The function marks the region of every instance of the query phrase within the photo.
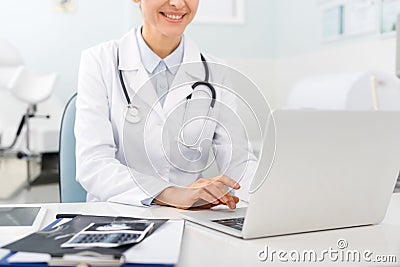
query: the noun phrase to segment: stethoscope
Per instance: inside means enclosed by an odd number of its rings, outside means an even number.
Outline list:
[[[122,70],[119,70],[119,76],[121,85],[127,102],[127,106],[125,116],[125,120],[130,123],[136,124],[141,121],[140,111],[138,106],[133,105],[130,98],[126,88],[122,72]],[[189,100],[192,98],[192,93],[186,97],[185,112],[184,110],[183,122],[184,124],[178,135],[178,142],[187,148],[197,150],[201,152],[200,142],[206,126],[207,120],[204,121],[201,131],[198,137],[194,143],[190,144],[185,142],[183,127],[191,121],[186,122],[186,117],[188,105]],[[216,93],[215,89],[212,84],[209,83],[209,75],[210,71],[206,60],[202,54],[200,54],[201,58],[205,71],[205,77],[204,81],[200,81],[196,82],[191,86],[194,92],[197,87],[202,85],[207,87],[210,90],[212,97],[206,118],[209,118],[212,112],[215,105],[216,99]],[[117,52],[117,65],[119,65],[119,55]]]

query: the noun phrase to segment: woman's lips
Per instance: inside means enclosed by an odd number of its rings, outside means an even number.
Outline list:
[[[173,22],[175,23],[180,22],[184,19],[182,18],[187,14],[178,13],[160,12],[167,21]]]

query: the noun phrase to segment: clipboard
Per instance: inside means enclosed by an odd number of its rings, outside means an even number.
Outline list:
[[[182,240],[184,225],[184,220],[169,220],[160,228],[160,232],[149,237],[148,244],[145,244],[147,239],[140,243],[136,251],[136,247],[131,247],[132,252],[126,255],[128,262],[122,263],[117,260],[98,260],[88,265],[93,266],[122,266],[161,267],[173,267],[177,262],[179,257],[180,247]],[[38,262],[8,262],[9,259],[16,256],[16,253],[22,253],[20,252],[11,252],[0,260],[0,266],[21,267],[34,266],[38,267],[55,266],[75,266],[82,262],[69,259],[67,260],[60,258],[49,257],[50,261]],[[150,263],[154,259],[145,256],[137,258],[138,254],[142,255],[147,245],[147,251],[150,252],[149,248],[157,250],[154,246],[159,243],[159,238],[163,239],[168,238],[169,246],[172,244],[173,254],[163,258],[156,263]],[[61,223],[62,219],[57,219],[43,229],[44,230],[48,230]],[[129,262],[129,260],[138,261],[137,263]],[[170,240],[171,236],[176,240]],[[84,261],[87,265],[88,261]],[[152,249],[151,252],[155,252]],[[161,262],[166,261],[168,262]]]

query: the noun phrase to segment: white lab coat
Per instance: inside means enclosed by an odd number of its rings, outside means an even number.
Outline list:
[[[82,54],[79,72],[75,127],[76,145],[76,178],[88,192],[87,201],[108,201],[141,206],[143,200],[155,196],[170,185],[184,186],[192,183],[202,176],[202,168],[207,165],[208,156],[212,148],[216,153],[216,160],[221,171],[234,179],[243,179],[239,182],[244,186],[238,196],[246,199],[248,188],[256,167],[256,159],[252,154],[243,133],[234,117],[222,116],[229,109],[235,109],[235,96],[217,86],[216,90],[218,103],[224,103],[215,108],[214,117],[223,121],[223,127],[216,122],[208,122],[202,135],[202,156],[199,157],[198,151],[177,144],[177,130],[182,124],[187,96],[193,92],[191,85],[196,81],[203,81],[205,73],[202,63],[194,65],[181,65],[176,75],[171,89],[178,85],[176,90],[170,89],[163,107],[158,103],[158,99],[147,72],[141,62],[140,54],[134,29],[118,40],[107,42],[86,50]],[[126,86],[133,104],[139,107],[141,120],[138,124],[126,123],[125,116],[127,102],[120,83],[118,71],[122,69]],[[183,63],[201,62],[199,48],[186,36]],[[212,61],[217,63],[216,59],[206,56],[210,69],[210,80],[218,84],[226,84],[226,78],[221,70],[213,71]],[[190,140],[191,134],[197,134],[192,140],[198,139],[204,121],[195,121],[184,135]],[[208,100],[202,106],[209,107],[210,100],[203,96],[202,101]],[[230,146],[230,140],[236,140],[234,147]],[[117,64],[117,53],[119,53],[119,64]],[[228,135],[224,129],[231,131]]]

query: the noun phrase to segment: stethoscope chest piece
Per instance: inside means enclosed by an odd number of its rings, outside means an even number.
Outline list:
[[[131,123],[133,123],[135,124],[140,122],[141,120],[138,107],[131,104],[129,104],[126,109],[125,120]]]

